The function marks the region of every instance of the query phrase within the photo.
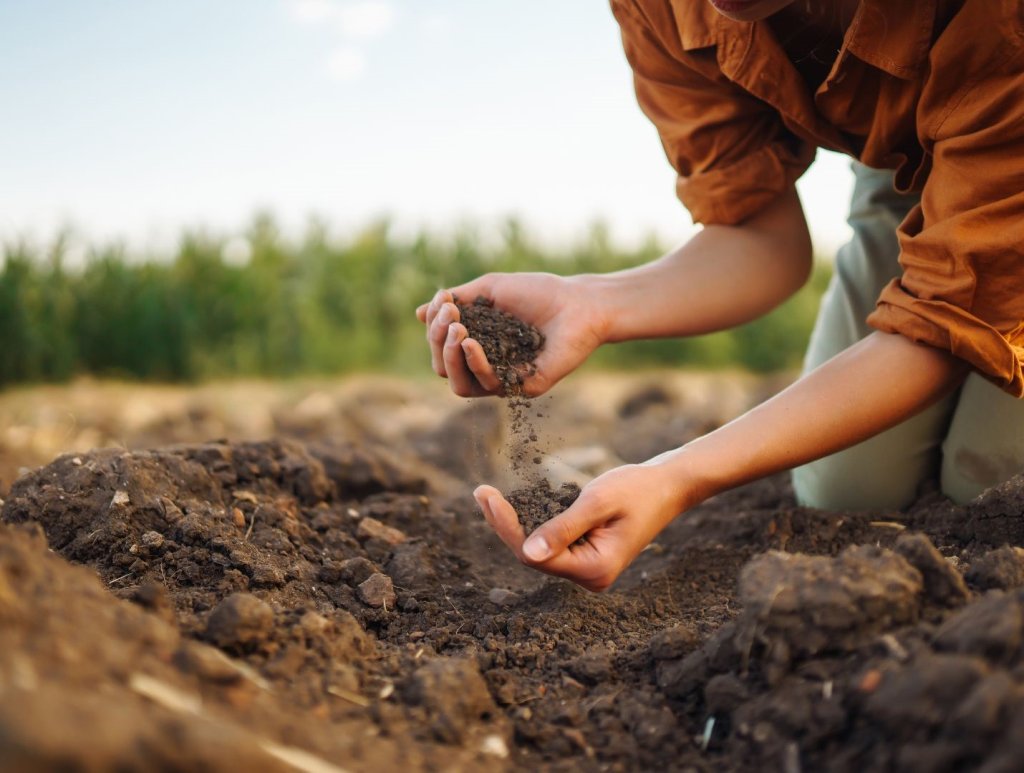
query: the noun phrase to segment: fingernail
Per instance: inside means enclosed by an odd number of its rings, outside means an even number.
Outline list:
[[[530,560],[537,561],[543,561],[547,559],[551,556],[551,549],[544,536],[532,536],[526,540],[523,546],[523,552]]]
[[[449,327],[446,339],[447,344],[454,344],[457,339],[457,330],[453,327]]]
[[[488,500],[482,500],[477,500],[477,501],[482,513],[487,521],[491,521],[493,518],[493,509],[490,504]]]

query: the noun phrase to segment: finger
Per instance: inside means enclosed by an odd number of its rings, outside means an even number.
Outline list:
[[[453,302],[453,297],[451,292],[445,289],[442,289],[437,291],[427,307],[425,314],[425,323],[429,326],[433,323],[434,319],[444,304]]]
[[[593,578],[599,578],[604,574],[603,567],[605,561],[596,548],[588,543],[572,550],[563,550],[544,561],[537,562],[523,552],[523,546],[539,532],[535,531],[527,538],[517,515],[511,505],[499,492],[495,491],[487,500],[492,516],[489,522],[503,543],[513,551],[521,562],[544,573],[565,578],[577,583],[590,590],[600,589],[600,585],[593,582]]]
[[[565,550],[539,565],[524,555],[522,549],[525,539],[525,533],[513,508],[498,490],[491,486],[483,485],[474,490],[474,496],[485,514],[485,518],[505,545],[524,563],[548,574],[566,578],[592,591],[601,591],[607,588],[609,583],[605,580],[607,559],[595,545],[587,543],[571,550]]]
[[[427,336],[431,351],[432,366],[438,376],[447,377],[447,372],[444,365],[444,347],[448,334],[450,325],[459,320],[459,313],[455,305],[450,303],[445,303],[441,307],[428,328]]]
[[[525,539],[525,534],[517,515],[511,505],[498,490],[491,487],[481,487],[484,491],[482,495],[486,500],[492,515],[490,523],[498,536],[507,547],[515,553],[518,558],[522,559],[521,547]]]
[[[547,562],[560,555],[592,529],[608,520],[605,512],[586,498],[582,497],[562,513],[544,523],[533,532],[522,547],[523,554],[528,561],[536,563]]]
[[[532,374],[525,375],[523,381],[523,391],[529,397],[535,397],[544,394],[552,388],[557,381],[548,375],[554,372],[565,372],[567,364],[580,361],[573,351],[565,351],[565,348],[550,344],[550,338],[549,343],[539,354],[534,362]]]
[[[489,393],[498,393],[502,392],[502,386],[492,366],[488,361],[481,345],[474,339],[466,337],[461,344],[466,364],[481,387]]]
[[[473,493],[474,498],[481,509],[487,522],[493,526],[494,518],[494,513],[490,501],[493,498],[502,496],[496,487],[484,484],[477,487]]]
[[[430,304],[429,303],[418,306],[415,312],[417,319],[422,323],[426,323],[426,314]]]
[[[492,496],[498,493],[493,487],[485,485],[481,485],[474,490],[473,495],[484,517],[488,524],[493,526],[493,513],[488,500]]]
[[[524,396],[531,398],[538,397],[546,393],[552,385],[551,381],[544,375],[538,367],[533,374],[523,374],[522,381],[522,392]]]
[[[466,397],[481,396],[486,394],[467,366],[462,345],[468,334],[465,327],[459,323],[452,323],[448,328],[448,333],[443,350],[444,367],[447,373],[452,391],[457,395]]]
[[[564,369],[565,363],[556,358],[552,358],[546,350],[539,355],[534,363],[533,372],[525,377],[523,381],[523,388],[527,396],[535,397],[546,393],[554,384],[547,374],[560,366]]]
[[[486,274],[462,285],[450,288],[449,292],[453,298],[457,298],[459,302],[464,304],[471,303],[480,296],[493,300],[493,295],[492,293],[495,282],[499,275],[493,274]]]

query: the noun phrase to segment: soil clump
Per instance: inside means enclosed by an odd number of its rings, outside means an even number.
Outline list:
[[[479,343],[493,368],[507,395],[520,394],[523,380],[534,372],[534,362],[545,343],[543,334],[533,326],[526,323],[513,315],[495,308],[492,301],[480,295],[470,305],[456,302],[462,324],[466,327],[469,336]]]

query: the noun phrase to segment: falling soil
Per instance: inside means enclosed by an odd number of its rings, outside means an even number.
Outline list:
[[[63,457],[17,480],[0,512],[0,763],[3,770],[504,770],[584,771],[679,770],[1016,770],[1024,749],[1024,557],[1015,536],[1024,532],[1024,475],[961,507],[929,494],[907,512],[839,513],[798,508],[783,475],[718,496],[670,525],[606,594],[592,594],[520,567],[477,514],[468,493],[440,494],[442,472],[364,440],[204,443],[141,451],[113,449]]]
[[[524,529],[524,533],[528,535],[545,522],[567,509],[580,495],[580,487],[573,483],[563,483],[556,491],[547,480],[542,480],[534,485],[514,490],[506,498],[514,508]]]
[[[534,469],[544,458],[538,442],[531,399],[522,393],[523,377],[534,374],[536,357],[544,347],[544,336],[535,328],[509,313],[496,309],[488,298],[480,296],[471,304],[458,306],[461,318],[470,336],[479,342],[502,384],[509,406],[511,437],[509,452],[512,470],[525,484],[511,493],[508,497],[527,535],[542,523],[566,509],[579,495],[579,485],[565,484],[558,490],[553,490],[550,482]]]

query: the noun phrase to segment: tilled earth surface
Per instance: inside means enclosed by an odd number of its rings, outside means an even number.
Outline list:
[[[473,405],[428,428],[409,429],[402,443],[353,431],[288,440],[195,443],[148,450],[107,449],[65,455],[15,481],[0,512],[0,764],[2,770],[492,770],[524,768],[550,770],[1017,770],[1024,751],[1024,550],[1024,478],[1015,479],[962,509],[931,493],[907,512],[834,513],[795,508],[785,478],[767,480],[716,498],[671,525],[607,594],[594,595],[518,566],[479,516],[469,496],[498,425]],[[572,406],[548,405],[544,413],[570,416],[544,468],[557,484],[624,459],[615,444],[633,436],[630,453],[654,454],[664,439],[651,430],[647,449],[635,446],[643,426],[664,427],[673,398],[647,391],[621,402],[616,413],[589,424],[608,440],[582,447]]]

